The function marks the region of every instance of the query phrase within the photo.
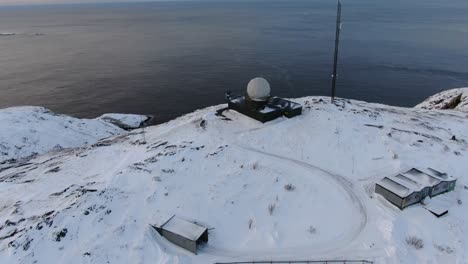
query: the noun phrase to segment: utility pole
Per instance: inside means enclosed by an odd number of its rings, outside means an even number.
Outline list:
[[[339,39],[341,28],[341,5],[340,1],[338,1],[337,12],[336,29],[335,44],[334,57],[334,61],[332,79],[332,83],[331,102],[333,103],[334,101],[337,72],[338,54],[339,43]]]

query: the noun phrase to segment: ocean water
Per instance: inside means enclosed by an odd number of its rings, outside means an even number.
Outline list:
[[[330,94],[336,9],[336,2],[332,0],[308,0],[266,1],[191,1],[121,4],[100,4],[0,7],[0,33],[13,33],[0,35],[0,108],[18,105],[41,105],[60,113],[70,114],[79,117],[94,117],[107,112],[142,113],[155,115],[155,122],[163,122],[196,109],[224,102],[224,92],[242,93],[251,77],[263,76],[270,81],[273,94],[288,97]],[[410,1],[358,0],[343,0],[343,25],[341,38],[337,88],[337,96],[401,106],[412,106],[434,93],[450,88],[468,86],[468,0],[414,0]]]

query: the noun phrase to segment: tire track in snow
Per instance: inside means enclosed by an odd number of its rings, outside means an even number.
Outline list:
[[[298,160],[267,152],[253,148],[239,145],[235,145],[245,150],[246,150],[269,156],[282,160],[290,162],[309,169],[316,170],[328,175],[336,181],[346,192],[358,209],[360,213],[362,219],[359,228],[356,233],[355,237],[363,230],[367,223],[367,212],[366,208],[364,204],[356,194],[352,187],[353,183],[348,180],[344,177],[321,168],[311,164]]]
[[[267,152],[253,148],[244,146],[234,143],[233,145],[245,150],[272,157],[277,159],[296,164],[309,170],[319,171],[331,178],[341,186],[357,209],[358,209],[361,220],[358,226],[353,229],[339,240],[339,242],[333,241],[326,243],[320,243],[318,248],[314,248],[317,244],[306,246],[279,249],[271,249],[252,251],[234,251],[226,250],[214,247],[208,245],[204,247],[203,251],[208,254],[216,256],[230,257],[236,259],[244,259],[250,257],[300,257],[298,256],[310,257],[310,253],[317,255],[318,254],[327,254],[329,258],[331,253],[347,246],[358,237],[367,225],[368,219],[367,211],[364,204],[355,192],[353,188],[353,184],[348,180],[342,176],[338,175],[316,166],[302,161]]]

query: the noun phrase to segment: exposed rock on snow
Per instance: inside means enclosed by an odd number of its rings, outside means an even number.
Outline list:
[[[215,114],[222,106],[206,108],[161,125],[136,130],[77,149],[68,149],[38,156],[25,163],[16,163],[0,172],[0,263],[210,263],[227,261],[321,259],[365,259],[380,263],[463,263],[468,257],[468,190],[463,187],[468,185],[467,171],[468,127],[464,113],[416,110],[354,101],[337,100],[337,105],[329,104],[329,98],[310,97],[294,100],[304,105],[303,115],[292,119],[282,118],[263,124],[232,111],[226,111],[222,117]],[[418,204],[401,211],[378,195],[373,194],[372,186],[383,177],[407,170],[411,167],[434,168],[459,178],[455,191],[440,196],[450,212],[438,219]],[[186,220],[194,220],[210,229],[210,241],[194,255],[175,247],[157,234],[149,225],[158,223],[174,214]],[[423,247],[417,248],[406,241],[413,236],[420,240]]]
[[[97,118],[98,120],[102,120],[113,124],[116,125],[121,128],[126,129],[134,129],[142,127],[151,117],[150,116],[142,115],[128,114],[124,114],[108,113],[110,114],[105,114]]]
[[[430,97],[423,102],[417,105],[416,108],[434,110],[438,110],[451,109],[460,111],[464,112],[468,112],[468,88],[457,88],[445,91],[444,91]]]
[[[56,114],[42,107],[35,107],[27,106],[25,107],[13,107],[0,110],[0,162],[7,160],[24,158],[32,155],[45,153],[52,150],[59,150],[63,148],[78,147],[88,144],[92,144],[103,138],[127,132],[108,122],[103,122],[107,119],[79,119],[63,115]],[[115,119],[124,120],[123,123],[127,120],[143,120],[147,116],[132,115],[128,117],[125,115],[116,115]]]

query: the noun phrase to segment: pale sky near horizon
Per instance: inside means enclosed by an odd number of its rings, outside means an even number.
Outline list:
[[[144,2],[165,1],[163,0],[111,0],[0,0],[0,5],[5,5],[9,6],[16,5],[20,5],[41,4],[63,4],[84,3],[102,3],[123,2]]]

